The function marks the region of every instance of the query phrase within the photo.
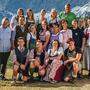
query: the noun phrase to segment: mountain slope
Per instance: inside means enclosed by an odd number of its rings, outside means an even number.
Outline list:
[[[0,0],[0,10],[5,10],[15,13],[19,7],[25,8],[23,9],[26,10],[28,8],[32,8],[35,12],[39,12],[42,8],[44,8],[48,11],[52,10],[51,9],[51,8],[55,8],[59,11],[60,11],[64,9],[64,5],[67,3],[70,3],[72,7],[78,6],[82,6],[90,1],[90,0]]]
[[[64,7],[66,3],[70,3],[72,8],[72,11],[78,16],[82,16],[84,17],[88,15],[90,18],[90,0],[0,0],[0,22],[3,16],[6,16],[10,19],[14,13],[15,15],[16,13],[18,8],[20,8],[20,7],[24,9],[25,12],[27,8],[29,8],[34,9],[32,10],[36,13],[41,12],[39,11],[43,8],[47,10],[45,11],[49,11],[53,8],[56,8],[59,13],[60,11],[64,10]]]

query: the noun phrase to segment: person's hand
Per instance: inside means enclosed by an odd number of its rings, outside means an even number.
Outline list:
[[[67,59],[65,62],[64,60],[64,65],[66,65],[69,61]]]
[[[39,58],[37,57],[34,59],[39,60]]]
[[[14,65],[14,70],[16,70],[16,72],[19,68],[19,66],[18,65]]]
[[[20,65],[17,61],[13,62],[18,66]]]
[[[46,59],[45,64],[47,65],[50,59],[48,59],[50,58]]]
[[[13,42],[11,42],[11,49],[10,47],[11,50],[15,49],[15,46]]]
[[[10,49],[11,50],[15,49],[15,46],[12,45]]]
[[[20,67],[22,70],[25,70],[25,65],[23,64],[21,64]]]
[[[84,48],[81,48],[81,52],[83,53],[84,52]]]

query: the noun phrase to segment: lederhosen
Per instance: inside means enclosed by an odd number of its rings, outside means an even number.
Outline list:
[[[34,50],[34,59],[36,57],[40,58],[39,59],[42,66],[44,64],[45,52],[46,51],[44,51],[39,54],[38,54],[36,50]]]
[[[73,62],[69,63],[65,66],[64,77],[65,79],[66,76],[70,76],[72,79],[73,69],[73,63],[71,63]],[[76,55],[77,53],[75,48],[73,51],[70,51],[68,48],[67,51],[67,59],[70,57],[76,57]]]
[[[24,64],[25,66],[27,56],[28,50],[29,49],[25,49],[22,53],[17,47],[15,50],[15,52],[17,60],[21,66],[21,64]],[[22,72],[23,75],[27,76],[28,74],[27,69],[27,65],[25,69],[26,70],[22,70],[19,66],[19,68],[18,72]]]

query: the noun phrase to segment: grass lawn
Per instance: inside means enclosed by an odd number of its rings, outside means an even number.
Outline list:
[[[6,76],[7,80],[5,81],[0,81],[0,90],[48,90],[46,89],[51,90],[90,90],[90,79],[85,78],[81,80],[75,80],[75,82],[73,84],[69,83],[62,82],[54,84],[47,83],[43,82],[39,82],[29,83],[24,84],[20,82],[18,82],[15,84],[11,84],[12,78],[11,80],[12,76],[12,70],[10,67],[8,70],[7,68]]]
[[[15,84],[11,84],[12,78],[12,63],[11,56],[12,56],[11,54],[9,61],[8,59],[8,63],[7,68],[8,68],[6,72],[6,76],[7,80],[5,81],[0,81],[0,90],[90,90],[90,79],[85,78],[81,80],[75,80],[75,82],[73,84],[69,83],[62,82],[54,84],[47,83],[43,82],[37,82],[24,84],[20,82],[18,82]],[[87,74],[86,70],[85,72],[84,70],[84,74]]]
[[[6,81],[0,81],[0,90],[48,90],[46,89],[51,90],[90,90],[90,80],[86,78],[85,78],[81,80],[76,80],[73,84],[69,83],[62,82],[54,84],[47,83],[43,82],[39,82],[29,83],[24,84],[20,82],[18,82],[15,84],[11,84],[12,79],[11,81],[12,75],[12,69],[7,69],[6,75],[7,79]]]

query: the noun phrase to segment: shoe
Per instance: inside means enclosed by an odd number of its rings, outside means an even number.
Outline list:
[[[77,79],[79,80],[83,79],[83,76],[80,74],[78,74]]]
[[[90,79],[90,70],[87,76],[88,79]]]
[[[2,80],[3,75],[1,73],[0,76],[0,80]]]
[[[11,81],[11,84],[16,84],[16,80],[12,80],[14,81]]]
[[[90,77],[90,72],[89,70],[88,77]]]
[[[68,82],[72,84],[74,84],[76,80],[76,78],[72,77],[71,77]]]
[[[1,75],[0,78],[0,80],[7,80],[5,77]]]
[[[3,75],[2,80],[7,80]]]
[[[88,75],[88,79],[90,79],[90,75]]]
[[[70,79],[68,82],[72,84],[74,84],[75,79],[74,81],[74,79]]]
[[[59,81],[53,80],[51,78],[50,83],[53,84],[58,82]]]
[[[0,80],[2,80],[2,77],[0,77]]]

